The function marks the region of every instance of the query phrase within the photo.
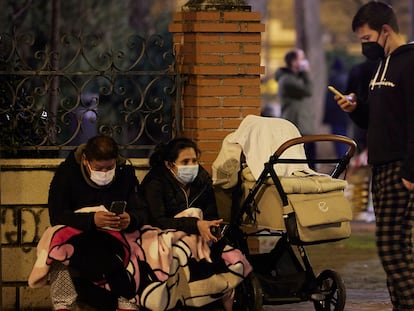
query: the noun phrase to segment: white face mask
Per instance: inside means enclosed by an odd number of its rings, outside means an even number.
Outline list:
[[[104,186],[107,185],[112,182],[113,179],[115,174],[115,167],[112,169],[105,172],[101,171],[96,171],[91,169],[89,162],[88,161],[88,166],[90,170],[90,179],[95,183],[100,186]]]
[[[187,184],[193,182],[196,177],[198,174],[199,169],[199,165],[197,164],[195,165],[176,165],[177,169],[177,173],[175,174],[174,174],[177,180],[183,184]]]

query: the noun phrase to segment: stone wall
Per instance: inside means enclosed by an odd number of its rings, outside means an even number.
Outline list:
[[[1,249],[0,258],[1,270],[0,279],[2,286],[2,293],[0,301],[1,310],[17,310],[25,308],[41,309],[50,308],[49,288],[33,289],[28,288],[26,284],[28,276],[36,259],[36,244],[45,230],[50,225],[46,206],[50,182],[57,167],[63,159],[20,159],[12,160],[0,159],[0,231]],[[144,159],[132,159],[138,179],[141,181],[148,169],[148,161]]]
[[[1,268],[0,277],[1,291],[0,310],[4,311],[28,308],[32,310],[50,309],[49,287],[34,289],[29,288],[26,283],[31,270],[36,258],[36,245],[44,231],[50,226],[47,208],[47,199],[50,182],[57,167],[64,159],[18,159],[12,160],[0,159],[0,238],[1,242],[0,263]],[[216,194],[220,217],[230,221],[231,192],[221,189],[217,189]],[[149,168],[147,159],[131,159],[140,182],[142,181]]]

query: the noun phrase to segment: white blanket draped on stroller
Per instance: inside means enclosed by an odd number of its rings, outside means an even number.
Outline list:
[[[223,142],[222,147],[217,158],[212,165],[212,176],[216,188],[229,189],[236,186],[240,174],[241,178],[241,185],[243,192],[243,197],[246,198],[250,190],[258,179],[264,169],[264,165],[279,147],[288,140],[301,136],[296,126],[286,120],[278,118],[269,118],[249,115],[241,123],[238,129],[227,136]],[[348,184],[345,180],[333,178],[329,175],[319,173],[309,168],[308,163],[275,163],[274,168],[284,191],[288,196],[290,206],[298,194],[321,194],[337,192],[339,197],[343,196],[343,191]],[[292,211],[291,207],[283,207],[282,200],[270,176],[255,197],[255,209],[254,221],[256,226],[279,230],[286,230],[285,226],[284,215]],[[299,159],[306,160],[306,157],[303,144],[298,144],[289,148],[281,155],[279,159]],[[246,167],[242,168],[240,161],[242,153],[245,157]],[[345,220],[350,220],[352,214],[347,208]],[[340,203],[347,203],[345,199]]]
[[[247,165],[250,169],[252,176],[257,180],[264,167],[264,165],[279,146],[289,139],[301,136],[295,125],[285,119],[262,117],[252,115],[248,115],[241,123],[237,130],[226,137],[222,143],[222,147],[217,157],[212,166],[212,175],[214,184],[226,189],[236,186],[237,180],[237,176],[240,169],[240,158],[242,151],[245,156]],[[294,164],[280,164],[274,167],[278,176],[288,176],[297,171],[304,171],[310,173],[316,173],[305,163],[298,163]],[[306,158],[303,146],[298,145],[293,147],[286,151],[281,158],[298,159],[304,159]]]

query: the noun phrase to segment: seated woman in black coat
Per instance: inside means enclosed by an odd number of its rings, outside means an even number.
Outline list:
[[[51,298],[54,310],[72,310],[75,304],[87,306],[99,310],[114,310],[118,304],[118,298],[115,289],[108,291],[91,282],[91,274],[95,277],[102,271],[109,275],[108,267],[114,269],[113,274],[117,279],[124,269],[123,265],[119,262],[119,254],[112,245],[108,244],[109,235],[99,229],[110,227],[125,232],[133,232],[146,223],[146,209],[138,195],[139,183],[133,166],[128,164],[124,158],[120,155],[118,146],[114,139],[108,136],[99,135],[89,139],[87,143],[79,146],[71,152],[65,161],[60,164],[51,182],[48,203],[51,226],[64,225],[83,231],[77,238],[76,247],[80,265],[75,269],[75,257],[71,258],[70,276],[68,267],[55,261],[51,270]],[[125,201],[126,205],[125,211],[118,215],[109,211],[113,201]],[[78,213],[86,208],[87,212]],[[83,265],[86,269],[79,269]],[[121,272],[115,270],[119,268]]]
[[[211,227],[219,227],[223,220],[219,218],[211,178],[208,173],[198,162],[200,152],[197,146],[192,140],[185,138],[176,138],[165,144],[159,145],[150,158],[150,164],[151,168],[141,184],[141,190],[148,206],[149,220],[151,225],[165,229],[174,229],[201,236],[206,241],[212,244],[219,240],[212,232]],[[225,272],[226,267],[220,262],[222,258],[216,257],[216,261],[211,263],[199,262],[194,262],[192,266],[196,270],[195,274],[204,274],[203,279],[207,273],[213,274]],[[203,215],[202,219],[195,217],[179,217],[175,216],[190,208],[196,208],[201,209]],[[224,310],[232,310],[232,289],[222,298]]]
[[[183,231],[190,234],[199,234],[207,241],[217,242],[217,238],[212,234],[210,228],[219,226],[223,220],[218,217],[216,202],[211,179],[208,173],[198,162],[200,152],[197,146],[192,140],[185,138],[177,138],[164,145],[159,145],[150,158],[150,163],[151,169],[144,179],[141,186],[146,201],[149,207],[150,223],[155,226],[165,229],[175,229]],[[186,217],[174,218],[174,216],[191,207],[195,207],[201,209],[203,213],[203,220],[193,217]]]

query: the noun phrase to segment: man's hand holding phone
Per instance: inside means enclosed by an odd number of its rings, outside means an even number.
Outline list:
[[[335,87],[331,86],[328,86],[328,88],[331,92],[335,94],[335,100],[336,100],[339,107],[344,111],[349,113],[355,110],[357,104],[356,101],[356,97],[354,93],[348,94],[350,95],[345,95],[338,91]]]

